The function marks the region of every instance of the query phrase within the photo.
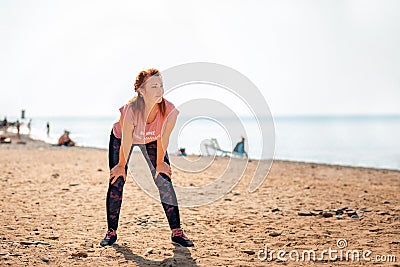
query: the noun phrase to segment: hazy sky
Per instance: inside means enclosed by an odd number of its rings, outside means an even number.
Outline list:
[[[117,115],[118,107],[133,95],[133,83],[136,75],[142,68],[155,67],[161,70],[185,63],[201,61],[223,64],[239,71],[255,83],[265,97],[273,115],[319,114],[400,114],[400,1],[395,0],[321,1],[263,1],[219,1],[79,1],[37,0],[33,1],[1,0],[0,5],[0,116],[16,116],[23,107],[29,116],[52,115]]]

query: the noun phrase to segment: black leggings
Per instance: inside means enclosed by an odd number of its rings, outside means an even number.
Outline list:
[[[166,215],[171,229],[180,228],[180,218],[178,205],[172,205],[166,203],[177,203],[175,192],[170,178],[165,173],[160,173],[154,180],[155,183],[159,191],[160,197],[164,211]],[[123,188],[125,181],[121,175],[112,185],[110,179],[107,195],[106,205],[107,211],[107,218],[108,228],[111,228],[117,231],[121,205],[122,203]],[[149,167],[154,178],[155,173],[157,154],[157,140],[149,143],[141,145],[138,145],[149,166]],[[109,146],[109,166],[110,170],[119,163],[119,154],[121,143],[121,139],[117,138],[111,131]],[[170,165],[167,152],[163,160],[169,165]],[[133,144],[125,168],[125,173],[127,173],[129,157],[134,145]]]

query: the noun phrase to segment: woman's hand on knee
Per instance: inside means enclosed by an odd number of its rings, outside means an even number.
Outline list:
[[[125,182],[126,180],[126,178],[125,167],[118,165],[117,165],[111,169],[110,172],[110,176],[111,184],[114,184],[117,179],[122,176]]]
[[[169,166],[166,162],[162,162],[162,163],[157,165],[156,168],[156,172],[155,177],[157,177],[159,173],[163,173],[167,175],[167,176],[171,178],[172,172],[170,165]]]

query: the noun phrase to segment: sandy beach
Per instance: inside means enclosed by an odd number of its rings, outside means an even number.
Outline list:
[[[108,173],[107,150],[77,147],[55,147],[23,137],[27,144],[16,144],[14,137],[12,144],[0,144],[1,171],[0,175],[1,195],[0,205],[1,209],[0,266],[116,266],[340,266],[400,266],[400,172],[396,171],[280,161],[274,161],[268,177],[256,192],[248,193],[247,188],[257,161],[249,162],[244,176],[236,187],[220,200],[205,206],[190,208],[180,207],[182,227],[195,244],[194,248],[175,247],[170,241],[170,231],[160,203],[150,197],[129,177],[125,186],[117,243],[110,247],[103,248],[98,245],[106,230],[105,198],[107,189]],[[218,158],[213,164],[214,172],[190,175],[174,169],[173,179],[175,184],[183,185],[212,182],[227,163],[227,158]],[[322,251],[330,249],[341,251],[357,250],[361,253],[371,251],[366,260],[362,258],[352,261],[343,257],[332,259],[326,254],[320,257]],[[317,256],[316,260],[301,259],[303,250],[314,250]],[[267,252],[283,250],[286,261],[279,260],[276,253],[263,258],[266,246]],[[148,172],[147,166],[138,166],[138,172]],[[300,256],[297,262],[290,259],[296,257],[296,250]]]

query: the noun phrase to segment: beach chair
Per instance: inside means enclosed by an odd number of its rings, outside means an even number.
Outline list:
[[[231,152],[226,150],[221,149],[218,143],[217,139],[213,138],[211,138],[208,142],[204,144],[206,151],[207,155],[212,155],[209,153],[209,149],[213,150],[220,153],[220,156],[227,156],[232,153]]]

